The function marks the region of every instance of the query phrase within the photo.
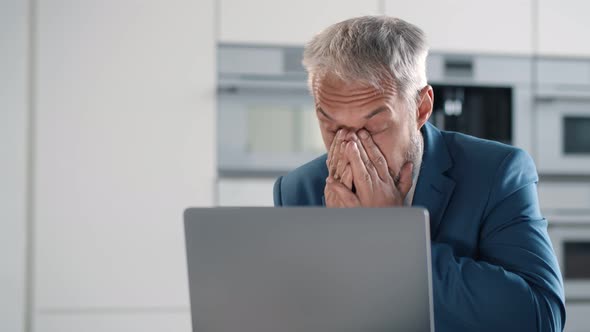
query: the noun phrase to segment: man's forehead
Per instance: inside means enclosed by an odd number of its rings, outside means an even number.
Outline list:
[[[363,80],[345,79],[333,74],[325,74],[323,75],[314,75],[312,81],[312,88],[316,95],[320,92],[325,94],[348,95],[352,93],[356,94],[379,95],[394,95],[396,90],[393,84],[392,80],[382,80],[376,84],[372,84]]]

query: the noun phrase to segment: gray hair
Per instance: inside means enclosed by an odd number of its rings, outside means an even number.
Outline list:
[[[360,81],[382,90],[383,80],[393,82],[393,86],[399,97],[415,104],[417,92],[427,84],[426,73],[426,58],[428,54],[428,47],[424,32],[416,26],[398,18],[383,16],[364,16],[346,20],[328,27],[315,36],[306,46],[304,51],[303,64],[309,75],[310,88],[313,94],[314,79],[325,74],[335,75],[342,80]]]

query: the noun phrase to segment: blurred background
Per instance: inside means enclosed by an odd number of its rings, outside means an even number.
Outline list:
[[[443,129],[454,130],[523,147],[534,157],[541,177],[539,188],[540,202],[550,223],[550,234],[565,277],[568,312],[567,331],[590,331],[590,41],[589,2],[581,0],[427,0],[419,2],[391,0],[0,0],[0,331],[28,332],[97,331],[191,331],[182,214],[187,206],[272,206],[272,186],[276,177],[324,152],[301,62],[302,46],[320,29],[344,19],[365,14],[386,14],[406,19],[426,30],[432,49],[428,62],[428,77],[435,90],[435,111],[431,121]]]

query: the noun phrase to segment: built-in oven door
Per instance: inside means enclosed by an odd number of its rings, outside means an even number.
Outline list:
[[[558,259],[564,280],[566,299],[570,299],[590,301],[590,217],[588,217],[589,224],[585,225],[550,227],[549,231],[556,255]]]
[[[267,82],[260,82],[256,85],[250,86],[248,81],[222,85],[218,93],[218,165],[221,176],[254,175],[275,177],[299,166],[326,152],[317,119],[313,100],[308,91],[305,81],[301,81],[300,86],[288,87],[273,86]]]
[[[537,165],[539,172],[549,174],[571,174],[586,175],[590,174],[590,99],[569,100],[565,99],[549,99],[538,101],[537,106],[536,147]]]

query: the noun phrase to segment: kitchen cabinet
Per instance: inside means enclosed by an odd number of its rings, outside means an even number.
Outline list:
[[[538,18],[537,22],[538,46],[538,54],[546,56],[555,56],[590,57],[590,44],[586,42],[590,28],[590,22],[588,19],[588,13],[590,10],[590,2],[582,0],[538,0]]]
[[[440,52],[459,53],[484,53],[529,55],[533,53],[532,26],[533,0],[502,0],[494,1],[452,0],[430,0],[422,1],[419,6],[416,3],[402,0],[385,0],[385,14],[401,18],[419,26],[425,31],[432,50]]]
[[[590,202],[590,182],[584,181],[552,181],[541,178],[538,185],[538,192],[540,205],[544,211],[568,211],[583,211],[588,209]]]
[[[564,332],[588,332],[588,318],[590,315],[590,302],[583,303],[576,303],[566,304],[566,308],[567,316]]]
[[[88,1],[60,0],[39,0],[37,4],[35,155],[34,303],[36,331],[85,331],[176,330],[150,327],[151,310],[188,312],[189,301],[182,215],[185,207],[214,205],[215,171],[215,65],[214,0],[198,1],[183,0],[139,2],[130,0]],[[181,322],[177,325],[187,332],[189,327]]]
[[[25,323],[26,273],[27,192],[28,136],[28,69],[27,71],[29,22],[28,11],[28,1],[5,0],[0,2],[0,263],[0,331],[24,332]]]
[[[219,34],[218,39],[223,43],[243,43],[289,45],[303,45],[322,29],[330,25],[355,16],[378,14],[378,0],[359,1],[353,0],[327,0],[321,1],[311,0],[289,1],[259,0],[244,1],[240,0],[219,0]]]
[[[65,331],[88,332],[129,332],[133,331],[150,332],[163,332],[161,331],[187,332],[191,331],[190,312],[159,312],[156,310],[151,312],[131,312],[127,314],[124,312],[115,312],[103,314],[88,312],[74,315],[61,313],[53,313],[41,314],[38,320],[36,331],[41,332],[60,332]]]

